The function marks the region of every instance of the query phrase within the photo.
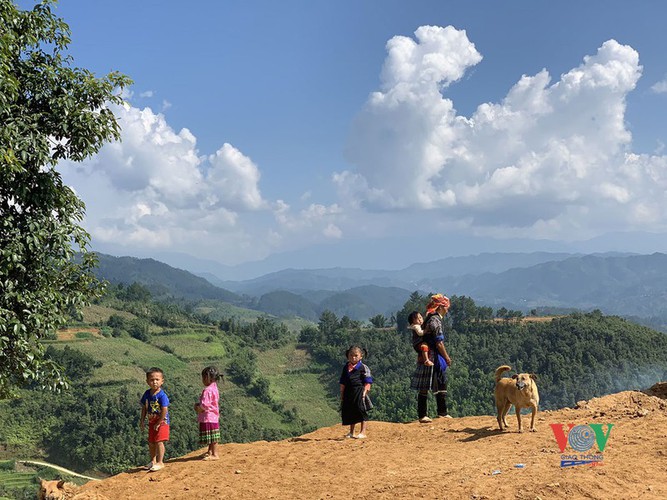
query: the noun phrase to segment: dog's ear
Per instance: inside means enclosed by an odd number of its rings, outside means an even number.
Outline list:
[[[518,378],[518,374],[513,374],[511,378],[513,379],[517,379]]]
[[[63,480],[59,480],[57,484],[57,488],[59,489],[63,489],[65,484],[65,481]]]
[[[535,381],[537,381],[537,375],[535,373],[531,373],[529,377]]]

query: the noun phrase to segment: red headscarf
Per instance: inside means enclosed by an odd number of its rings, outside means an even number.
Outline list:
[[[431,299],[426,309],[427,314],[430,314],[436,311],[438,307],[442,306],[449,309],[450,303],[449,298],[441,294],[434,294]]]

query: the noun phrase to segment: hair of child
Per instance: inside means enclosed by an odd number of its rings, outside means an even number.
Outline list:
[[[414,310],[409,314],[407,319],[409,324],[414,324],[418,315],[420,314],[420,312],[416,310]]]
[[[212,366],[207,366],[209,367],[204,368],[201,373],[203,378],[212,382],[217,382],[224,379],[223,375],[216,368]]]
[[[366,349],[361,347],[357,345],[351,345],[345,352],[345,356],[348,357],[351,352],[359,352],[362,356],[363,357],[367,357],[368,353]]]

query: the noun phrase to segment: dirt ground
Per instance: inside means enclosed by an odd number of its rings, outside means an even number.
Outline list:
[[[138,469],[83,486],[81,498],[137,499],[150,498],[175,499],[247,498],[278,499],[527,499],[618,498],[667,499],[667,386],[664,382],[652,388],[654,396],[640,392],[624,392],[578,403],[577,408],[538,413],[537,432],[518,433],[513,412],[508,416],[511,430],[499,433],[494,416],[437,419],[432,424],[370,422],[367,439],[345,439],[343,426],[331,426],[299,437],[281,441],[222,445],[220,461],[201,461],[202,450],[170,461],[164,470],[153,473]],[[613,423],[600,465],[561,466],[562,455],[580,455],[568,445],[562,454],[550,424],[570,424],[601,424],[604,431]],[[595,445],[585,453],[597,454],[599,448]]]
[[[70,341],[76,339],[76,333],[83,332],[90,333],[96,337],[101,337],[100,328],[82,327],[80,328],[73,328],[61,329],[56,332],[57,339],[61,341]]]

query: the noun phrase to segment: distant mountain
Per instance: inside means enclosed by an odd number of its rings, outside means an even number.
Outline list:
[[[130,284],[137,282],[147,287],[155,297],[170,296],[193,300],[210,299],[223,301],[236,304],[242,302],[242,298],[237,294],[216,286],[202,278],[184,270],[174,268],[168,265],[150,258],[142,259],[131,257],[116,257],[98,253],[99,265],[95,271],[97,276],[115,284],[120,283]]]
[[[239,293],[246,293],[252,295],[258,295],[275,290],[288,290],[296,292],[303,292],[313,290],[322,290],[343,291],[353,287],[369,285],[386,286],[401,286],[406,284],[405,280],[396,279],[392,277],[396,271],[369,270],[346,268],[331,268],[329,269],[287,269],[244,281],[214,281],[219,285]]]
[[[154,260],[101,255],[98,275],[115,283],[131,283],[135,281],[147,286],[155,296],[171,296],[194,300],[214,299],[281,317],[297,316],[316,321],[324,310],[329,309],[339,317],[345,316],[364,321],[380,313],[389,317],[402,307],[412,291],[431,292],[470,296],[478,303],[496,308],[503,307],[525,311],[542,307],[589,310],[597,308],[607,313],[643,318],[658,318],[658,325],[667,324],[667,255],[660,253],[649,255],[610,254],[580,255],[539,253],[535,254],[485,254],[468,257],[454,257],[428,263],[415,264],[403,270],[391,271],[338,268],[309,270],[287,269],[249,280],[237,282],[212,280],[214,284],[201,277]]]
[[[263,295],[259,299],[257,305],[257,309],[270,314],[280,317],[289,317],[296,316],[313,321],[317,320],[321,312],[319,306],[315,303],[300,295],[290,292],[281,290],[279,291],[273,291]]]
[[[355,268],[287,269],[271,273],[252,279],[242,281],[218,280],[209,274],[203,275],[215,284],[238,293],[246,293],[252,295],[259,295],[275,290],[289,290],[297,293],[316,290],[343,291],[354,287],[370,285],[386,287],[395,287],[414,290],[422,288],[420,282],[437,277],[463,276],[467,274],[498,273],[516,267],[528,267],[541,263],[564,260],[573,256],[574,254],[537,252],[535,253],[484,253],[479,255],[462,257],[449,257],[430,262],[413,264],[402,270],[367,270]]]
[[[443,290],[453,294],[471,296],[476,302],[498,307],[509,306],[525,310],[540,306],[576,307],[582,309],[598,308],[607,313],[645,317],[667,315],[667,254],[655,253],[651,255],[631,255],[619,256],[589,255],[569,258],[561,261],[548,262],[525,268],[515,268],[499,273],[487,273],[480,275],[453,276],[420,282],[421,287]]]

